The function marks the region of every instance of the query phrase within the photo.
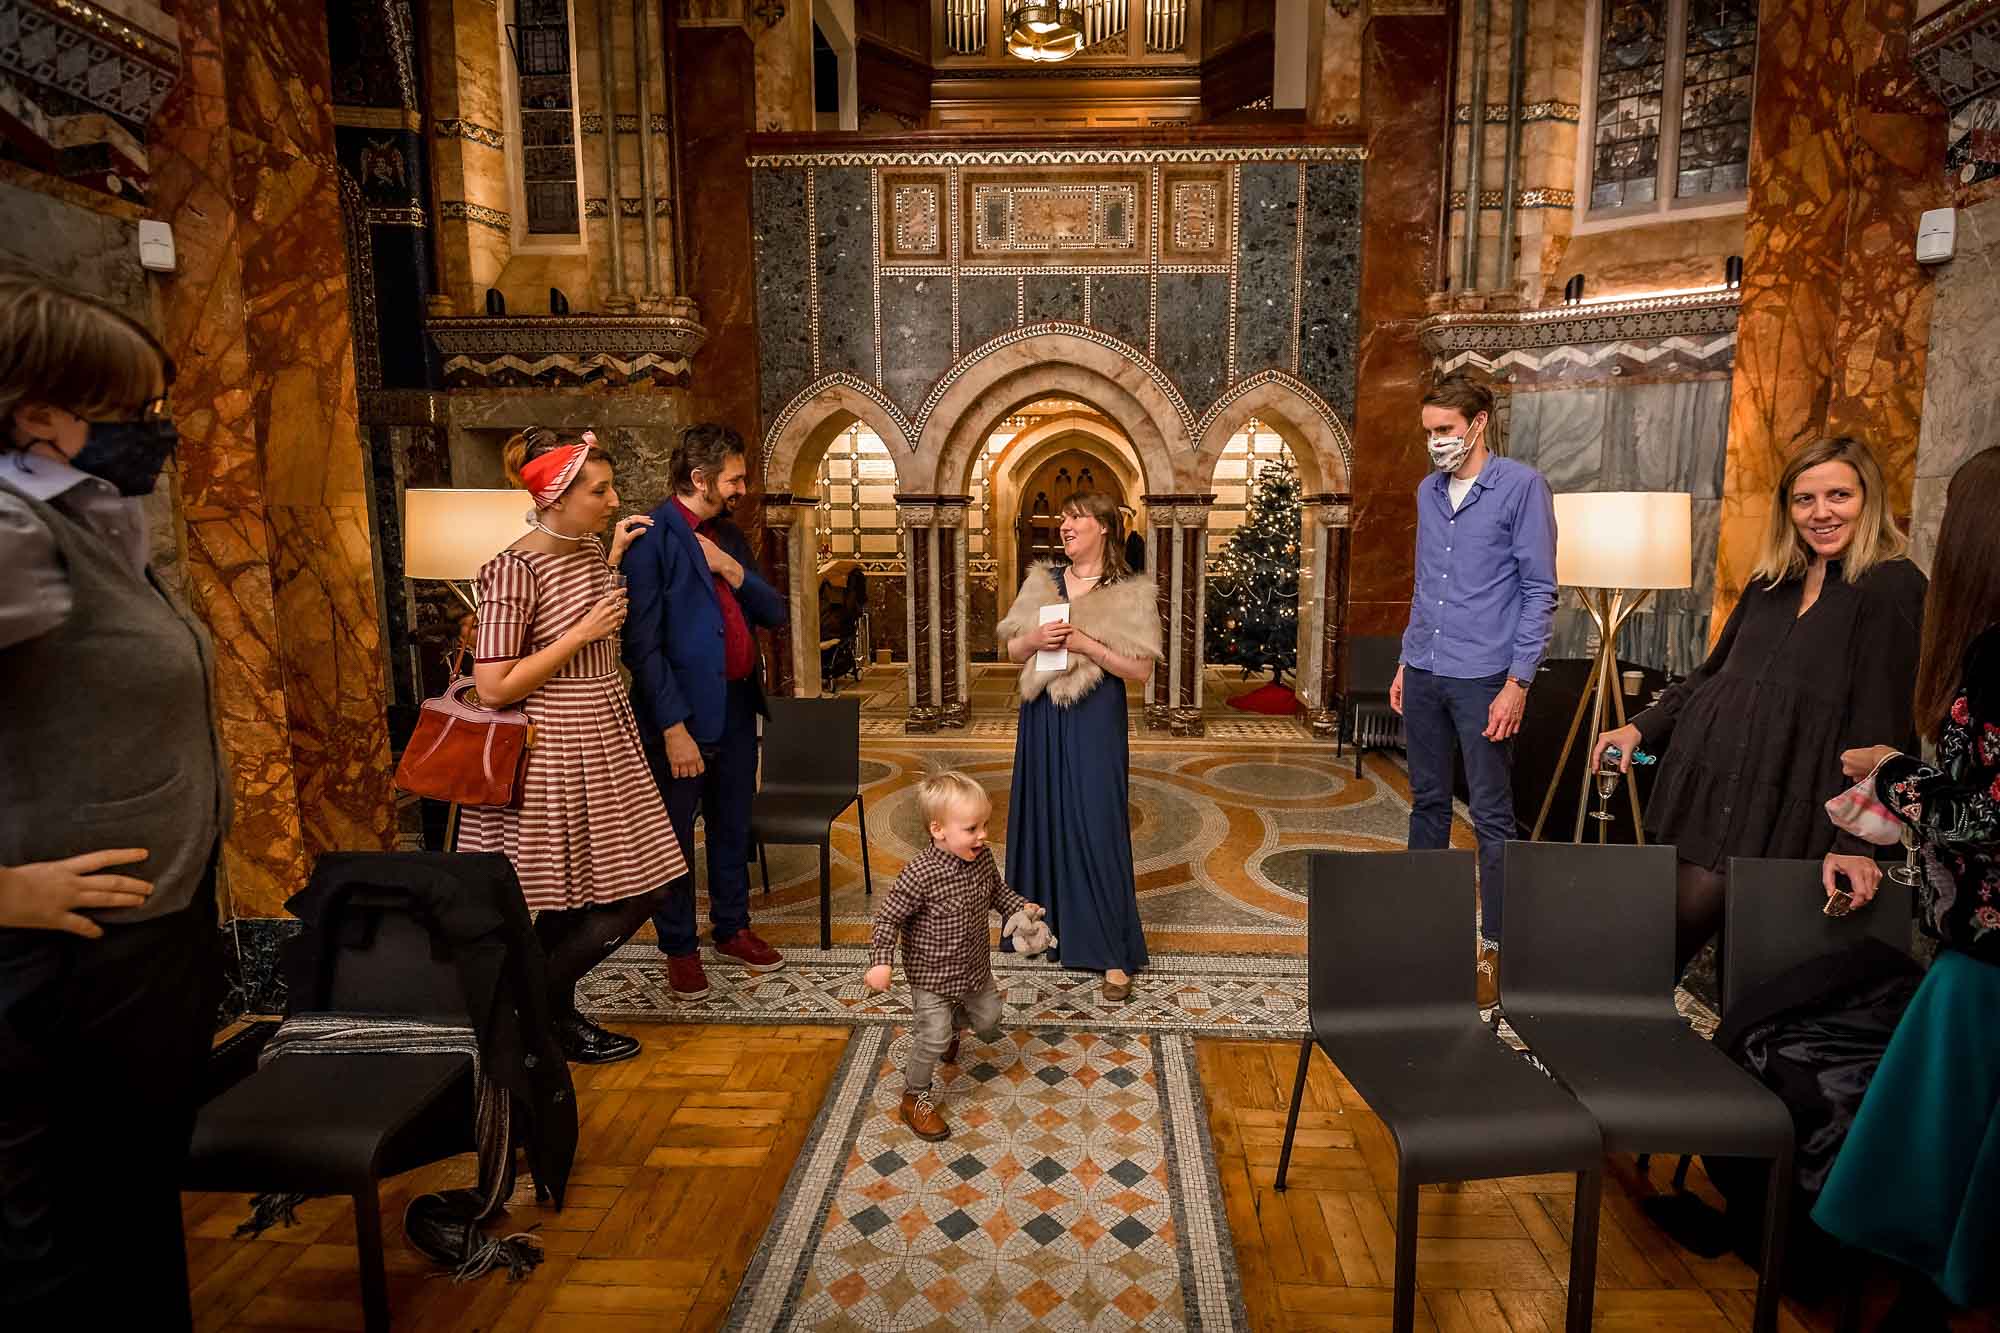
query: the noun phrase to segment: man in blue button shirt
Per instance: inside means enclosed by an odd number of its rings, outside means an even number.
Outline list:
[[[1462,751],[1478,845],[1481,925],[1478,959],[1478,1004],[1485,1009],[1496,1003],[1504,883],[1503,844],[1517,833],[1511,781],[1512,746],[1531,682],[1549,640],[1557,593],[1555,574],[1556,534],[1551,488],[1533,467],[1490,454],[1487,443],[1494,403],[1490,390],[1460,375],[1442,380],[1423,400],[1422,421],[1435,471],[1418,486],[1414,597],[1390,704],[1404,717],[1412,796],[1409,837],[1411,849],[1440,849],[1449,845],[1454,743]]]

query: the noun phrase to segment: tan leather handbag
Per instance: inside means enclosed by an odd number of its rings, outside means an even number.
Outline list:
[[[487,709],[478,703],[471,677],[455,679],[440,696],[423,701],[417,725],[395,773],[395,786],[412,794],[465,806],[519,807],[535,728],[527,712],[516,709]]]

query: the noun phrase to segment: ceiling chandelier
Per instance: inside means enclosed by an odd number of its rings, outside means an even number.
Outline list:
[[[1051,63],[1066,60],[1084,49],[1084,0],[1053,0],[1047,3],[1036,3],[1032,0],[1006,0],[1004,35],[1008,52],[1015,57],[1032,62]]]

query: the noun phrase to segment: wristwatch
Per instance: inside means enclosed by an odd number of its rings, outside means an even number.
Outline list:
[[[1509,676],[1507,681],[1517,686],[1525,693],[1531,688],[1531,681],[1517,677]]]

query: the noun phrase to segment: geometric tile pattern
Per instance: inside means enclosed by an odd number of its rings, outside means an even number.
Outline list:
[[[1248,1329],[1189,1038],[1013,1028],[991,1047],[967,1036],[958,1067],[938,1071],[952,1137],[934,1145],[915,1138],[897,1116],[909,1038],[903,1030],[875,1029],[856,1037],[733,1304],[726,1328],[763,1332],[784,1329]]]

